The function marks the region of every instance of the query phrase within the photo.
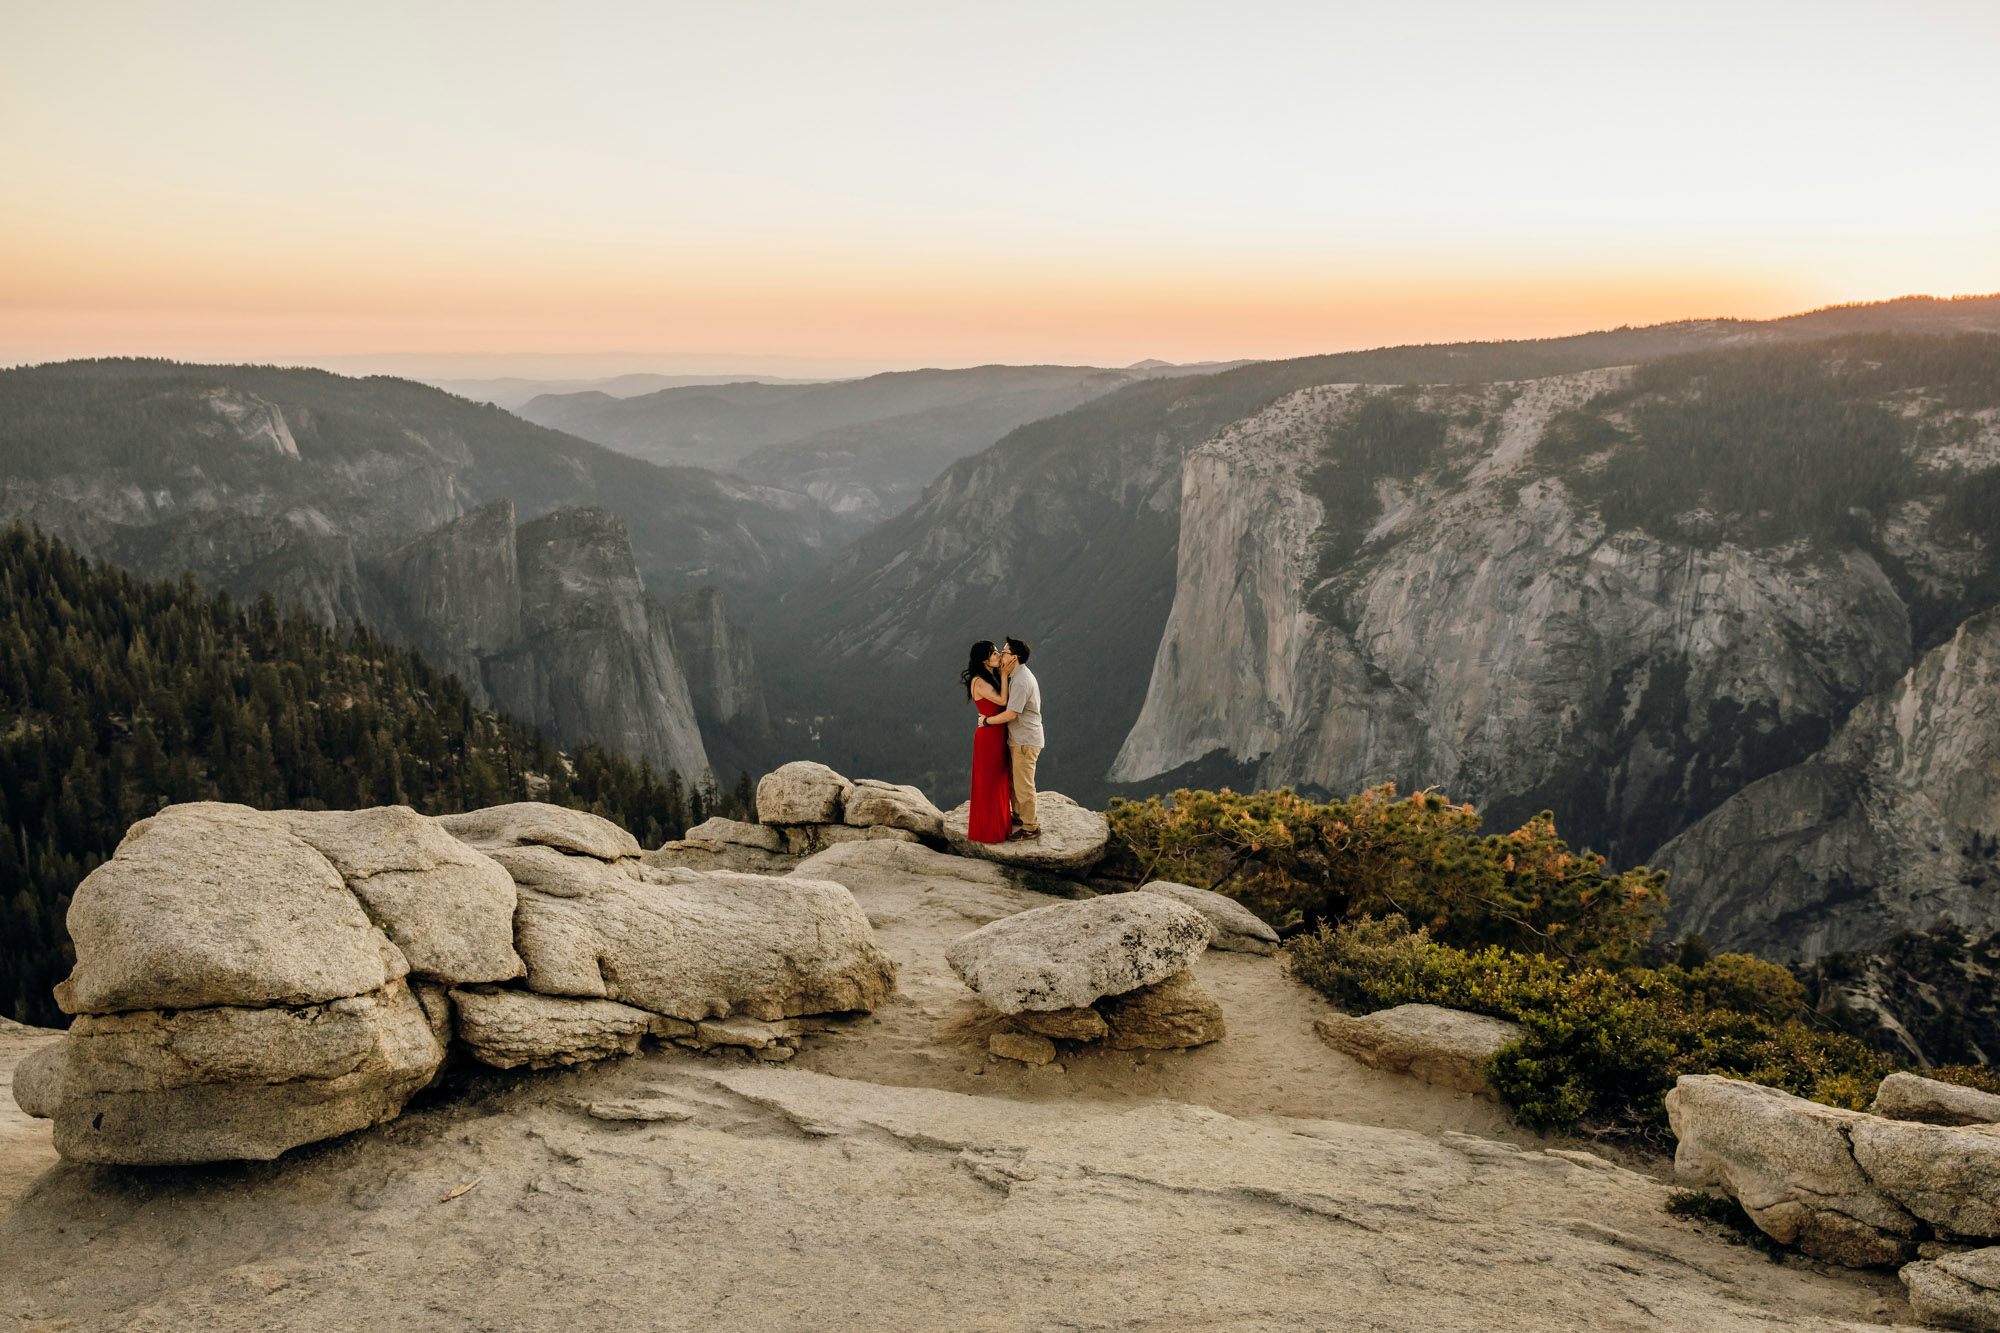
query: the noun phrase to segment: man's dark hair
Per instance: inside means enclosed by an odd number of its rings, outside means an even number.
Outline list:
[[[1012,636],[1008,636],[1005,641],[1007,649],[1022,663],[1026,663],[1031,655],[1031,648],[1026,642]]]

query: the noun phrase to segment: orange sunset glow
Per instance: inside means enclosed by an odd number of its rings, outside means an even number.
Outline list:
[[[1400,342],[1531,336],[1700,316],[1765,317],[1839,301],[2000,288],[1999,93],[1981,68],[2000,34],[1989,5],[1685,6],[1672,23],[1575,3],[1514,6],[1250,7],[1026,6],[1000,13],[913,5],[699,7],[599,5],[557,28],[529,6],[343,6],[341,19],[262,5],[8,7],[0,53],[7,207],[0,214],[0,362],[131,352],[210,360],[490,355],[669,369],[715,354],[838,373],[923,364],[1275,357]]]

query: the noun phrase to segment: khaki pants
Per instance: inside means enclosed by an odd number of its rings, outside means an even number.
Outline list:
[[[1010,746],[1012,795],[1015,818],[1024,831],[1037,831],[1039,827],[1036,799],[1035,772],[1041,746]]]

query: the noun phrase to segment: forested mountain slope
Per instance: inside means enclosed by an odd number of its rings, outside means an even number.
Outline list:
[[[698,776],[707,763],[663,600],[708,586],[724,586],[738,618],[822,565],[830,554],[824,510],[808,497],[690,468],[661,468],[408,381],[264,367],[193,367],[153,361],[100,361],[0,372],[0,518],[34,522],[89,554],[151,577],[174,577],[184,570],[247,601],[264,590],[330,624],[364,623],[458,671],[479,704],[496,699],[567,745],[592,738]],[[598,515],[586,521],[517,548],[515,524],[547,525],[557,511]]]
[[[1795,341],[1855,328],[2000,329],[2000,296],[1946,301],[1916,298],[1765,321],[1696,321],[1543,340],[1395,348],[1250,365],[1215,375],[1134,384],[1061,416],[1029,424],[939,477],[913,506],[844,550],[822,595],[801,599],[797,643],[783,661],[766,651],[771,671],[794,670],[773,692],[805,717],[835,765],[949,787],[963,781],[959,737],[963,708],[954,679],[970,639],[1014,632],[1036,644],[1052,734],[1044,771],[1050,785],[1094,801],[1118,790],[1105,777],[1139,714],[1174,595],[1184,453],[1300,388],[1335,383],[1466,384],[1529,379],[1641,362],[1705,348]],[[1254,771],[1222,757],[1137,784],[1154,791],[1190,776],[1208,783],[1253,779]]]
[[[208,594],[189,581],[149,582],[80,559],[62,544],[15,529],[0,532],[0,818],[0,1013],[23,1022],[61,1026],[49,989],[71,965],[63,917],[74,885],[109,855],[130,824],[167,802],[212,799],[270,808],[350,808],[399,802],[433,814],[531,797],[591,809],[623,824],[650,845],[687,827],[690,802],[730,805],[730,798],[684,790],[682,778],[586,745],[564,757],[537,732],[474,707],[461,683],[363,630],[340,634],[266,598],[241,610],[225,593]]]

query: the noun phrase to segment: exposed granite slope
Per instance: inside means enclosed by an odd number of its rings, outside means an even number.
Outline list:
[[[1976,934],[2000,929],[2000,610],[1972,617],[1892,686],[1857,705],[1824,749],[1808,760],[1749,785],[1663,848],[1655,861],[1673,875],[1672,925],[1773,958],[1794,959],[1872,947],[1905,928],[1925,928],[1942,919]]]

